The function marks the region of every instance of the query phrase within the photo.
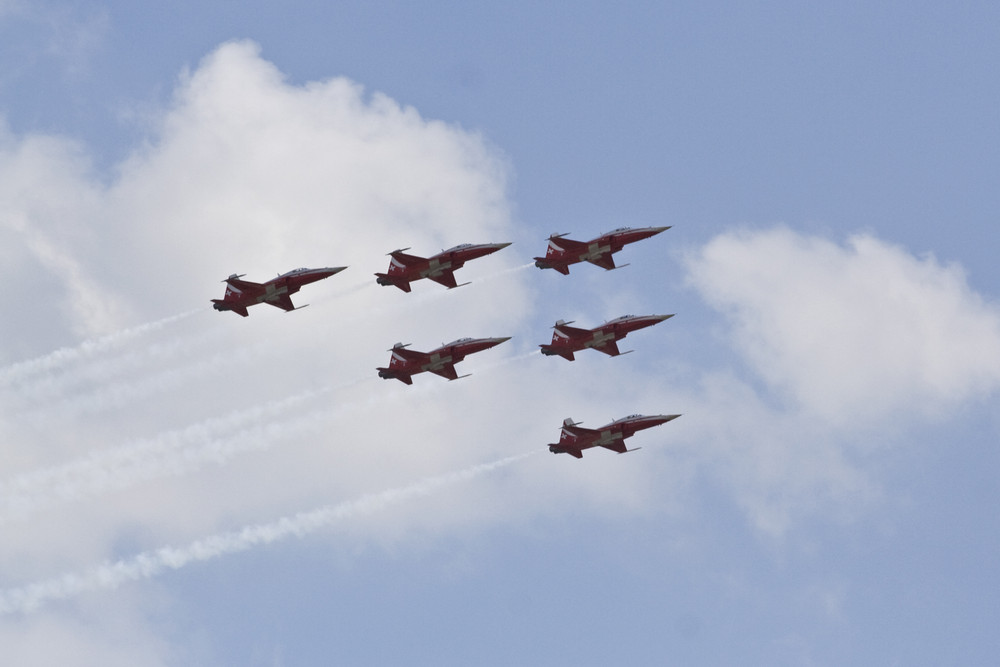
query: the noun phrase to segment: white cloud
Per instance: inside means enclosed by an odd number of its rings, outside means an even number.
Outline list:
[[[843,246],[824,239],[802,235],[788,229],[734,232],[720,235],[686,259],[691,283],[706,300],[731,320],[733,346],[742,352],[754,371],[806,414],[842,426],[940,415],[960,402],[987,395],[1000,384],[1000,310],[970,288],[960,267],[941,263],[931,256],[919,257],[869,235],[855,235]]]
[[[11,589],[147,552],[353,499],[539,448],[557,439],[560,420],[569,415],[593,427],[629,413],[683,412],[685,417],[639,437],[645,452],[620,458],[600,450],[579,461],[546,454],[351,523],[328,539],[393,543],[469,525],[580,511],[618,517],[640,512],[685,513],[685,497],[703,467],[721,479],[759,530],[779,535],[805,516],[846,513],[879,491],[827,423],[850,424],[849,411],[880,419],[915,399],[960,400],[994,387],[995,313],[967,288],[959,271],[862,236],[846,248],[782,230],[721,236],[687,259],[693,285],[729,317],[751,368],[793,400],[782,409],[730,375],[686,371],[696,381],[681,387],[648,370],[658,364],[679,363],[646,332],[625,360],[590,356],[571,363],[528,354],[549,336],[528,324],[570,315],[537,316],[532,249],[516,245],[461,269],[470,286],[450,291],[421,282],[411,295],[375,285],[372,272],[385,270],[387,251],[410,245],[420,255],[461,242],[521,240],[506,198],[507,164],[478,136],[419,114],[342,78],[293,87],[249,42],[225,44],[180,80],[149,141],[104,179],[93,173],[81,147],[62,138],[4,136],[0,146],[0,231],[4,240],[4,308],[41,301],[45,315],[29,311],[0,345],[2,418],[5,539],[0,564]],[[210,310],[209,299],[222,295],[221,277],[237,271],[259,281],[296,266],[349,265],[350,269],[293,296],[313,307],[289,314],[258,305],[247,319]],[[424,349],[463,336],[515,336],[512,341],[464,361],[461,370],[474,375],[455,383],[421,375],[413,388],[374,377],[396,340]],[[608,315],[650,311],[633,292],[607,299]],[[942,343],[956,337],[988,358],[977,367]],[[918,331],[916,339],[876,355],[870,341],[892,341],[905,331]],[[279,401],[312,390],[317,397],[300,403]],[[945,325],[930,315],[941,310],[952,317]],[[682,313],[665,327],[686,326]],[[82,335],[94,342],[73,348]]]
[[[179,664],[185,659],[200,659],[196,648],[179,651],[153,632],[146,619],[156,611],[162,614],[164,610],[156,603],[150,604],[149,599],[158,597],[146,595],[146,601],[135,601],[134,596],[118,594],[113,600],[105,596],[98,604],[78,603],[76,615],[63,612],[43,612],[18,618],[8,616],[0,626],[0,636],[5,664],[30,666],[61,665],[71,666],[98,665],[113,667],[156,667]]]
[[[569,368],[540,357],[525,323],[533,318],[530,252],[516,245],[461,269],[467,287],[449,291],[424,280],[409,294],[375,285],[373,272],[386,270],[388,251],[405,246],[422,255],[462,242],[519,241],[506,196],[507,164],[481,137],[417,113],[343,78],[292,87],[250,42],[225,44],[183,77],[151,138],[107,179],[93,173],[81,147],[61,138],[5,135],[0,151],[3,227],[25,272],[0,267],[10,291],[60,307],[18,322],[21,345],[4,340],[1,430],[8,447],[4,464],[6,539],[0,562],[9,581],[32,582],[173,544],[411,484],[420,479],[545,447],[568,413],[594,424],[641,409],[632,391],[594,392]],[[391,543],[411,534],[559,509],[634,510],[655,493],[651,472],[636,460],[610,472],[598,454],[581,462],[547,454],[515,473],[485,477],[354,524],[345,537]],[[222,296],[221,278],[237,271],[259,281],[296,266],[349,265],[349,269],[292,297],[313,307],[289,315],[267,306],[254,307],[248,319],[210,310],[209,298]],[[516,336],[512,342],[467,359],[460,369],[474,375],[455,383],[421,375],[413,388],[374,377],[396,340],[424,349],[464,336]],[[205,428],[213,419],[263,406],[314,389],[323,398],[288,407],[258,427],[236,419],[232,428]],[[542,488],[543,501],[521,489]],[[176,318],[200,305],[204,313]],[[94,342],[73,347],[81,335]],[[650,409],[668,409],[647,398]]]

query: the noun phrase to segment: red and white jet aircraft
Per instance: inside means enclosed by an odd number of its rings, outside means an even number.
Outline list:
[[[549,444],[549,450],[554,453],[567,453],[577,458],[583,458],[582,450],[598,446],[620,453],[635,451],[641,448],[627,449],[624,440],[641,430],[662,424],[682,415],[658,415],[654,416],[632,415],[614,421],[597,429],[582,428],[570,418],[564,419],[559,444]]]
[[[427,371],[431,372],[451,380],[459,379],[454,364],[463,361],[467,355],[491,348],[510,339],[509,337],[475,339],[471,338],[461,338],[429,352],[422,352],[405,349],[409,344],[396,343],[390,351],[392,353],[388,368],[377,367],[379,377],[386,379],[396,378],[408,385],[412,384],[412,375]]]
[[[539,345],[544,355],[559,355],[570,361],[575,359],[574,352],[592,348],[610,356],[616,356],[630,352],[620,352],[616,342],[626,337],[630,332],[657,324],[674,315],[647,315],[643,316],[627,315],[611,320],[602,325],[592,329],[584,329],[568,326],[572,322],[556,321],[551,343]]]
[[[551,268],[565,275],[569,275],[569,265],[586,261],[608,270],[617,269],[612,254],[621,251],[625,245],[653,236],[670,228],[668,225],[661,227],[635,228],[620,228],[602,235],[588,242],[577,241],[565,238],[566,234],[553,234],[549,239],[545,257],[535,257],[535,265],[541,269]]]
[[[510,243],[490,243],[486,244],[462,244],[441,252],[429,258],[425,258],[405,253],[409,248],[399,249],[388,254],[391,258],[388,273],[376,273],[377,283],[384,286],[393,285],[406,292],[411,292],[410,282],[424,278],[428,278],[449,288],[457,287],[454,271],[464,266],[465,262],[490,254],[510,245]]]
[[[248,316],[248,307],[260,303],[266,303],[290,312],[296,309],[289,296],[299,291],[302,286],[332,276],[348,267],[330,267],[316,269],[301,268],[290,271],[264,283],[258,283],[242,280],[242,275],[233,274],[226,279],[227,288],[223,299],[212,299],[214,309],[221,311],[233,311],[244,317]]]

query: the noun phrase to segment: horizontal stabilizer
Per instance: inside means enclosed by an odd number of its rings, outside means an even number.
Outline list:
[[[553,443],[548,445],[549,451],[556,454],[561,453],[566,453],[576,458],[581,459],[583,455],[581,448],[567,447]]]
[[[542,354],[549,356],[556,355],[560,356],[570,361],[574,361],[575,357],[573,351],[567,350],[561,350],[554,346],[542,344],[540,346]]]
[[[376,282],[380,285],[384,286],[393,285],[405,292],[409,293],[411,289],[409,281],[383,273],[375,273],[377,278]]]
[[[241,305],[237,305],[232,302],[216,299],[212,299],[213,307],[215,310],[222,311],[232,311],[244,317],[248,317],[249,313],[246,307]]]
[[[534,257],[535,261],[535,266],[542,269],[553,269],[564,275],[569,275],[569,268],[567,263],[555,263],[545,258],[539,257]]]
[[[383,379],[396,379],[408,385],[412,385],[413,381],[411,375],[399,373],[390,369],[382,367],[378,367],[376,370],[378,371],[378,376]]]

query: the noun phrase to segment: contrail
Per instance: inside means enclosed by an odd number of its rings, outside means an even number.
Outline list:
[[[493,280],[514,273],[518,272],[531,267],[535,266],[534,262],[530,262],[525,264],[505,269],[483,277],[479,278],[477,282],[483,282]]]
[[[223,465],[239,454],[269,449],[278,439],[309,432],[318,425],[351,409],[361,403],[370,402],[374,397],[339,403],[334,409],[326,407],[288,418],[288,412],[300,405],[334,392],[350,389],[377,379],[373,374],[362,378],[310,390],[210,419],[111,448],[95,451],[88,455],[56,466],[25,472],[0,483],[0,523],[23,519],[33,513],[54,505],[124,489],[152,479],[185,474],[202,469],[206,464]],[[385,402],[416,393],[442,391],[448,383],[435,382],[378,394],[378,400]],[[540,351],[535,350],[477,368],[477,372],[486,372],[536,356]],[[122,395],[133,396],[139,388],[133,387]]]
[[[200,539],[182,547],[166,547],[141,553],[131,558],[105,563],[85,572],[67,573],[55,578],[0,592],[0,613],[28,613],[51,601],[61,600],[96,590],[113,590],[127,582],[148,579],[170,570],[178,570],[192,563],[205,561],[294,537],[303,537],[325,528],[338,521],[369,514],[401,501],[429,495],[445,487],[466,481],[520,461],[543,450],[533,451],[458,471],[427,478],[410,485],[363,496],[354,500],[289,516],[267,523],[250,525],[238,530],[221,533]]]
[[[118,408],[183,385],[197,378],[232,365],[255,359],[254,353],[266,344],[257,342],[243,347],[218,352],[207,358],[178,368],[173,368],[135,380],[112,383],[56,401],[51,402],[17,416],[29,422],[47,422],[57,417],[66,418]]]
[[[55,369],[82,358],[86,358],[115,347],[124,342],[150,332],[159,330],[171,324],[190,317],[205,309],[195,309],[155,321],[129,328],[101,337],[87,340],[74,347],[64,347],[37,358],[15,363],[0,369],[0,384],[14,384],[39,373]]]
[[[83,360],[72,369],[61,369],[57,372],[49,372],[26,378],[12,389],[17,393],[12,397],[19,403],[50,403],[72,393],[92,392],[92,386],[105,386],[115,378],[143,368],[157,362],[167,362],[175,358],[189,359],[192,348],[202,347],[220,335],[223,330],[215,329],[204,333],[179,337],[173,337],[165,341],[145,344],[139,349],[122,349],[112,356]]]
[[[334,411],[327,407],[296,417],[271,420],[283,416],[297,405],[335,391],[347,389],[374,379],[368,378],[303,392],[251,408],[232,412],[225,416],[209,419],[181,429],[172,430],[147,439],[92,453],[88,456],[57,466],[24,473],[0,484],[0,524],[13,519],[18,519],[58,502],[66,502],[124,488],[159,477],[180,475],[199,469],[206,463],[223,464],[236,455],[244,452],[267,449],[276,439],[303,432],[353,405],[340,403]]]

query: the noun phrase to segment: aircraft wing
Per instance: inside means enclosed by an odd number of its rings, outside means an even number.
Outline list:
[[[614,451],[618,453],[625,453],[628,451],[624,441],[616,441],[616,442],[600,445],[610,450]]]
[[[399,250],[389,253],[390,256],[404,265],[411,265],[427,261],[427,259],[425,258],[409,254]]]
[[[595,436],[600,434],[600,431],[573,425],[564,424],[562,428],[564,432],[565,430],[572,434],[579,437]]]
[[[584,242],[572,240],[567,238],[560,237],[558,238],[550,238],[549,243],[570,253],[581,253],[586,252],[588,248],[588,244]]]
[[[592,331],[570,326],[566,324],[556,324],[553,328],[563,334],[575,338],[589,336]]]
[[[422,362],[429,361],[430,355],[424,352],[406,349],[405,347],[393,347],[392,353],[410,362]]]
[[[429,275],[426,277],[448,288],[454,288],[457,286],[456,279],[452,270],[445,270],[436,275]]]
[[[230,278],[225,280],[226,283],[241,291],[250,291],[248,292],[262,291],[264,288],[262,284],[243,280],[239,278]]]
[[[428,369],[432,372],[449,380],[454,380],[458,378],[457,371],[453,364],[449,364],[437,369]]]
[[[616,341],[612,340],[605,343],[599,346],[595,346],[593,349],[597,350],[610,356],[617,356],[621,354],[617,345]]]
[[[291,311],[296,309],[288,294],[282,294],[275,300],[265,302],[286,311]]]
[[[612,254],[610,252],[588,260],[589,262],[607,270],[612,270],[616,268]]]

